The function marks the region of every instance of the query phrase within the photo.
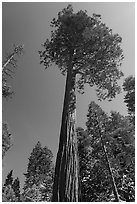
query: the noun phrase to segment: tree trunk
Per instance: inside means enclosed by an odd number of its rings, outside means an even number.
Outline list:
[[[72,90],[74,95],[75,92],[73,83],[74,77],[74,75],[72,78],[72,70],[73,66],[70,64],[67,75],[65,92],[63,109],[61,127],[60,136],[59,147],[57,155],[55,170],[54,182],[53,187],[53,194],[52,201],[55,202],[78,202],[78,176],[77,172],[78,168],[77,159],[77,145],[75,129],[75,118],[74,120],[75,111],[70,111],[70,106]]]
[[[102,135],[101,138],[102,146],[105,156],[106,160],[106,164],[110,175],[112,187],[115,198],[115,202],[120,202],[118,191],[116,186],[115,181],[112,170],[109,160],[107,152],[106,147],[103,140]]]
[[[2,70],[3,72],[6,67],[12,60],[15,54],[16,53],[12,53],[9,59],[6,59],[8,60],[4,63],[2,67]]]
[[[16,56],[14,55],[21,55],[21,54],[23,51],[24,45],[18,45],[20,46],[15,46],[13,53],[10,54],[7,59],[2,66],[2,73],[4,70],[8,65],[9,64],[14,60],[15,61],[14,57]]]
[[[78,168],[77,151],[77,144],[75,126],[75,111],[70,117],[68,123],[68,139],[66,149],[66,159],[65,164],[66,162],[65,169],[65,183],[66,181],[65,188],[65,200],[63,201],[70,202],[78,202]]]

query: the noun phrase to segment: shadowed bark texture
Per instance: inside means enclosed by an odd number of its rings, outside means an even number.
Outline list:
[[[76,112],[75,105],[76,101],[75,92],[75,75],[72,74],[72,67],[70,66],[68,70],[66,82],[66,86],[64,99],[64,103],[62,117],[61,131],[60,134],[59,149],[57,155],[55,171],[54,183],[53,188],[53,196],[52,201],[59,202],[78,202],[78,168],[77,147],[76,135],[75,126]]]

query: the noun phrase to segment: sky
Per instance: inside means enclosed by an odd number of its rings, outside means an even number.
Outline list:
[[[65,77],[62,76],[57,66],[52,66],[46,70],[45,70],[43,65],[40,65],[40,61],[38,51],[42,49],[41,44],[43,44],[50,35],[51,30],[50,25],[51,20],[55,17],[57,17],[58,12],[68,5],[68,2],[4,2],[2,5],[2,57],[3,61],[6,53],[12,51],[13,45],[24,44],[24,54],[18,58],[18,66],[15,72],[13,79],[10,79],[9,81],[15,93],[13,97],[7,101],[3,100],[3,107],[2,120],[8,122],[10,131],[13,137],[13,146],[7,153],[4,160],[3,175],[3,181],[9,171],[13,168],[13,174],[14,178],[19,177],[22,188],[24,179],[23,173],[25,173],[27,168],[28,159],[32,150],[38,141],[40,141],[43,147],[46,146],[50,148],[54,155],[54,161],[57,151],[61,122],[65,85]],[[106,2],[108,3],[92,2],[85,3],[79,2],[71,2],[76,13],[79,10],[87,10],[89,16],[94,13],[101,14],[102,20],[108,27],[112,29],[113,33],[118,33],[122,38],[122,46],[125,58],[121,67],[124,74],[124,77],[118,82],[122,85],[124,78],[130,75],[135,75],[135,3]],[[118,111],[123,115],[127,115],[127,109],[125,104],[123,101],[124,93],[119,95],[111,102],[104,101],[102,102],[98,102],[94,89],[86,86],[84,95],[77,94],[77,126],[85,128],[86,116],[89,103],[93,100],[100,105],[105,112],[109,114],[111,110]]]

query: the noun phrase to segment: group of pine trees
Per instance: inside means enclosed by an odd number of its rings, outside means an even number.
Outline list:
[[[118,193],[118,196],[121,201],[131,202],[135,201],[135,145],[134,141],[135,141],[134,123],[130,121],[130,116],[122,116],[119,112],[111,111],[110,116],[107,115],[101,108],[101,107],[94,102],[91,102],[89,106],[87,117],[86,128],[85,130],[79,127],[77,130],[78,135],[79,147],[80,171],[80,175],[81,197],[82,201],[93,202],[111,202],[115,200],[111,180],[111,176],[108,167],[108,161],[109,161]],[[106,162],[106,156],[102,147],[105,146],[108,159]]]
[[[20,189],[20,183],[19,178],[13,179],[13,170],[10,171],[6,178],[2,188],[2,201],[5,202],[26,202],[33,201],[31,202],[46,201],[50,201],[52,192],[53,176],[54,169],[52,160],[53,156],[51,151],[46,147],[42,148],[41,144],[39,141],[34,148],[29,158],[28,168],[27,169],[27,173],[24,173],[26,179],[24,185],[23,189]],[[2,95],[3,99],[7,99],[13,95],[13,91],[12,88],[8,82],[9,78],[13,76],[14,70],[17,66],[17,56],[21,55],[23,51],[23,47],[24,46],[20,45],[18,46],[14,46],[14,48],[12,52],[8,54],[6,59],[3,61],[2,70]],[[2,125],[2,159],[4,160],[6,155],[8,151],[12,146],[12,136],[9,130],[9,127],[7,122],[3,122]],[[3,170],[4,172],[4,168],[3,166]]]
[[[30,202],[53,201],[58,200],[56,189],[60,192],[62,188],[64,193],[69,186],[71,194],[66,193],[61,199],[66,199],[71,200],[71,198],[65,198],[65,196],[72,195],[76,196],[71,187],[72,183],[77,175],[73,175],[78,170],[78,200],[84,202],[105,202],[122,201],[131,202],[135,201],[135,78],[132,76],[127,77],[123,84],[123,90],[126,91],[124,101],[127,106],[128,112],[128,116],[122,116],[119,112],[111,111],[109,115],[105,113],[99,105],[92,101],[89,105],[86,124],[86,128],[78,127],[74,136],[77,138],[77,153],[72,140],[68,141],[70,146],[66,147],[66,143],[64,139],[68,140],[68,124],[71,124],[69,111],[75,108],[76,97],[75,96],[75,87],[81,93],[83,93],[85,83],[96,87],[98,98],[103,100],[107,98],[111,99],[115,97],[116,93],[120,93],[120,88],[117,81],[124,74],[116,67],[120,66],[123,56],[123,52],[120,46],[122,39],[118,34],[113,35],[111,30],[102,23],[100,15],[93,14],[93,17],[89,17],[86,12],[79,11],[76,15],[70,5],[58,13],[58,19],[53,19],[51,26],[55,28],[51,36],[51,41],[47,40],[44,44],[44,51],[39,51],[41,63],[47,68],[51,63],[55,63],[60,69],[63,75],[67,73],[66,89],[62,119],[62,127],[60,135],[60,145],[55,168],[52,160],[53,155],[50,149],[42,146],[40,142],[36,144],[30,155],[28,163],[27,170],[24,174],[25,178],[24,186],[21,190],[19,178],[13,179],[13,170],[10,171],[2,188],[2,198],[4,202]],[[2,94],[3,98],[9,98],[13,93],[12,89],[8,83],[8,77],[12,75],[12,70],[10,66],[16,67],[16,61],[15,56],[22,53],[23,46],[16,46],[13,51],[3,63],[2,72]],[[2,147],[2,157],[4,158],[7,151],[12,145],[11,139],[12,137],[8,129],[8,125],[3,122]],[[79,169],[72,171],[69,179],[65,179],[66,173],[64,172],[63,165],[68,171],[74,167]],[[80,74],[78,79],[75,83],[76,74]],[[64,184],[64,182],[61,189],[61,181],[69,182]],[[76,161],[79,165],[73,165]],[[69,129],[74,128],[69,125]],[[77,157],[73,157],[76,152]],[[68,152],[68,148],[72,150]],[[58,158],[63,158],[62,161]],[[63,148],[65,150],[63,155]]]
[[[87,116],[86,129],[79,127],[77,129],[79,165],[79,171],[80,201],[85,202],[110,202],[114,201],[114,197],[111,182],[111,180],[102,146],[101,135],[106,147],[109,160],[112,169],[120,200],[128,202],[135,202],[135,147],[134,116],[132,116],[132,121],[131,119],[131,111],[128,116],[122,116],[119,112],[111,111],[109,116],[103,111],[99,105],[92,101],[89,105]],[[51,201],[54,173],[54,165],[52,160],[53,156],[51,150],[46,147],[43,148],[40,142],[38,142],[32,151],[30,155],[26,173],[24,173],[25,177],[25,181],[23,189],[20,189],[20,183],[19,178],[13,179],[13,169],[8,174],[2,189],[2,197],[4,202],[30,202]],[[133,103],[128,102],[126,106],[131,107]],[[126,99],[129,93],[125,94]],[[132,113],[134,115],[134,111]]]
[[[11,170],[7,176],[7,177],[4,184],[2,188],[2,201],[5,202],[20,202],[20,182],[18,176],[13,182],[13,175],[12,177],[13,170]]]
[[[11,86],[8,82],[9,78],[11,78],[14,72],[14,70],[17,66],[17,56],[21,55],[23,50],[23,46],[22,45],[16,46],[14,44],[14,48],[13,51],[7,54],[7,56],[5,60],[3,60],[2,67],[2,95],[3,99],[7,99],[11,97],[13,95],[13,91]],[[6,153],[10,148],[12,145],[12,136],[9,130],[8,123],[4,121],[2,123],[2,159],[4,159]]]
[[[127,202],[131,202],[135,201],[135,142],[134,111],[134,105],[135,94],[130,94],[135,92],[134,82],[134,77],[128,77],[124,83],[124,91],[126,87],[125,99],[129,112],[129,116],[122,116],[119,112],[111,111],[109,116],[103,111],[99,105],[92,101],[89,105],[87,116],[86,129],[79,127],[77,129],[78,146],[79,166],[79,172],[80,200],[83,202],[106,202],[113,201],[114,199],[110,177],[107,166],[105,157],[102,146],[101,137],[102,135],[107,151],[108,157],[110,162],[120,199]],[[24,173],[25,177],[25,181],[23,189],[20,189],[20,182],[18,176],[14,181],[12,174],[13,170],[10,171],[6,179],[2,189],[2,196],[3,202],[30,202],[51,201],[52,196],[52,192],[54,172],[54,165],[52,160],[53,156],[51,150],[46,147],[42,147],[40,142],[38,142],[32,151],[30,155],[26,173]],[[5,144],[2,149],[5,153]]]
[[[46,147],[42,147],[40,142],[38,142],[32,151],[29,160],[26,173],[24,173],[25,179],[23,189],[20,189],[20,182],[18,177],[14,180],[12,175],[13,171],[13,170],[10,171],[3,185],[2,192],[2,198],[3,202],[34,202],[49,201],[51,200],[52,190],[53,181],[54,169],[52,158],[53,158],[52,152]]]

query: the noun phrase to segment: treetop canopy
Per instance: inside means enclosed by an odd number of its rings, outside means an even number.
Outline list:
[[[120,88],[117,83],[117,81],[124,74],[117,68],[121,65],[121,61],[123,58],[123,52],[120,46],[123,39],[117,34],[113,34],[111,29],[108,28],[101,20],[101,15],[93,14],[92,17],[88,16],[86,11],[81,10],[76,13],[74,13],[72,6],[68,4],[68,7],[63,9],[62,11],[58,13],[58,19],[53,18],[51,25],[53,29],[51,32],[51,40],[47,39],[43,45],[44,51],[39,51],[40,57],[40,63],[44,64],[45,68],[49,67],[51,63],[55,63],[59,68],[61,70],[62,74],[66,73],[70,63],[73,65],[73,74],[79,74],[79,78],[76,84],[78,91],[82,93],[84,89],[84,84],[87,83],[92,87],[92,86],[96,85],[97,89],[97,94],[100,99],[111,98],[115,97],[116,93],[120,93]]]

